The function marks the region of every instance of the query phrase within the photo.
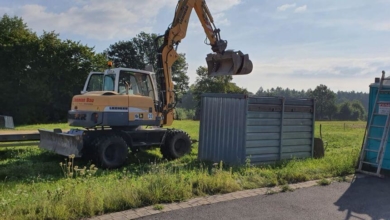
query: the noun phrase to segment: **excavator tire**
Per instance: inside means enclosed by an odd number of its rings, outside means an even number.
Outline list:
[[[126,142],[121,136],[117,135],[106,135],[97,138],[93,144],[96,150],[95,159],[96,165],[100,167],[110,169],[117,168],[123,165],[127,159],[128,151],[128,147]]]
[[[191,147],[192,143],[188,133],[185,132],[180,130],[168,130],[166,135],[164,144],[161,146],[160,150],[164,158],[171,160],[179,158],[191,152]]]
[[[95,162],[96,157],[97,155],[95,146],[99,140],[95,135],[85,135],[83,139],[82,160],[91,161]]]

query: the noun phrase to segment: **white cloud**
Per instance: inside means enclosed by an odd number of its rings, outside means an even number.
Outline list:
[[[188,31],[194,33],[202,33],[204,32],[200,22],[196,14],[194,14],[196,13],[192,14],[190,19]],[[217,14],[213,15],[214,23],[215,24],[217,28],[223,26],[229,26],[230,24],[230,22],[228,18],[226,18],[225,13],[221,13],[223,12],[219,13],[215,13]]]
[[[226,18],[225,13],[219,13],[214,16],[214,21],[217,26],[228,26],[230,25],[230,21]]]
[[[384,22],[380,20],[373,18],[320,18],[316,20],[312,19],[303,19],[299,20],[299,22],[306,23],[318,26],[319,27],[329,28],[338,27],[342,27],[346,28],[351,27],[358,27],[365,30],[374,31],[383,31],[385,32],[390,31],[390,22]]]
[[[229,20],[224,12],[238,5],[243,1],[241,0],[225,0],[222,5],[220,0],[210,0],[206,3],[213,17],[215,25],[218,27],[221,26],[226,26],[230,25],[230,21]],[[199,24],[198,20],[196,22]]]
[[[243,1],[241,0],[225,0],[222,2],[219,0],[208,0],[207,3],[207,5],[209,9],[212,14],[219,13],[230,9],[235,6],[240,4]]]
[[[319,76],[324,74],[324,77],[328,77],[335,76],[343,77],[353,75],[357,76],[370,74],[374,72],[383,65],[387,65],[390,61],[390,57],[380,57],[376,58],[335,58],[301,59],[278,59],[277,61],[263,62],[257,62],[257,68],[265,73],[280,74],[292,74],[301,73],[304,75],[315,75]],[[379,64],[381,65],[374,65]]]
[[[390,31],[390,22],[372,22],[370,26],[373,30],[380,31]],[[373,23],[375,24],[372,24]]]
[[[284,88],[297,89],[313,89],[320,84],[325,84],[333,90],[351,91],[351,90],[368,92],[369,84],[373,82],[375,77],[380,77],[382,69],[390,73],[390,57],[374,57],[372,58],[323,58],[301,59],[278,59],[274,61],[259,61],[253,60],[254,67],[253,72],[247,75],[233,77],[237,85],[244,87],[255,93],[260,86],[266,89],[279,86]]]
[[[302,5],[304,6],[298,7],[296,8],[294,12],[297,13],[303,12],[307,10],[307,5]]]
[[[290,8],[295,8],[296,6],[296,4],[294,3],[292,4],[285,4],[278,7],[277,6],[277,11],[285,11]]]
[[[151,1],[144,1],[138,4],[125,4],[125,1],[118,1],[114,4],[111,2],[102,1],[98,0],[93,2],[90,1],[86,4],[79,6],[74,6],[63,12],[55,13],[48,11],[46,7],[39,5],[26,5],[22,6],[18,13],[28,24],[31,28],[38,31],[44,30],[54,30],[60,33],[69,33],[84,36],[93,39],[111,39],[115,37],[129,37],[140,31],[146,31],[150,29],[147,24],[144,26],[140,25],[141,21],[145,24],[151,21],[158,11],[158,7],[150,7]],[[148,11],[139,5],[153,9]]]
[[[228,26],[230,25],[230,21],[226,16],[224,12],[241,3],[241,0],[228,0],[223,3],[225,4],[221,4],[218,0],[208,0],[207,5],[213,18],[215,26],[218,28],[222,26]],[[204,31],[195,12],[191,15],[190,21],[188,27],[188,32],[202,34],[204,33]]]
[[[24,5],[19,8],[13,8],[15,15],[21,16],[31,29],[38,31],[46,30],[50,31],[54,30],[58,33],[67,33],[84,36],[90,39],[107,40],[118,38],[129,38],[142,31],[150,32],[154,23],[157,22],[156,17],[161,10],[166,7],[172,11],[172,19],[174,15],[173,12],[176,7],[177,1],[167,0],[117,0],[113,1],[93,0],[74,0],[73,7],[64,10],[60,12],[52,12],[44,6],[36,4]],[[209,0],[208,5],[211,12],[215,18],[221,25],[229,25],[228,19],[224,16],[223,12],[241,3],[241,0],[227,0],[222,4],[217,0]],[[7,10],[0,8],[0,12]]]
[[[277,11],[285,11],[291,8],[295,8],[294,12],[296,13],[303,12],[307,10],[307,5],[299,6],[301,7],[295,7],[297,6],[296,3],[292,3],[294,4],[285,4],[278,7],[277,6]]]

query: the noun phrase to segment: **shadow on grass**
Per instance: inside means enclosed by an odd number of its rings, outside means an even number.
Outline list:
[[[211,172],[212,166],[213,168],[213,163],[208,161],[198,161],[195,154],[186,155],[181,158],[170,160],[163,158],[160,153],[158,148],[150,150],[144,151],[140,151],[135,153],[129,152],[128,159],[123,167],[118,169],[121,170],[125,169],[134,175],[142,175],[156,168],[156,167],[163,168],[167,171],[170,170],[170,172],[176,172],[182,170],[190,171],[193,170],[207,169]]]
[[[57,179],[61,177],[62,173],[59,163],[65,157],[48,152],[41,151],[34,147],[23,148],[16,148],[0,149],[0,181],[8,181],[22,182],[27,179],[31,179],[33,177],[38,177],[48,179]]]
[[[5,180],[15,182],[25,182],[26,179],[34,178],[38,176],[42,179],[49,179],[54,181],[65,178],[59,162],[65,163],[68,158],[36,147],[14,147],[16,148],[0,149],[0,182]],[[100,168],[95,175],[97,176],[117,174],[121,173],[125,170],[134,176],[141,176],[157,167],[162,168],[169,172],[186,171],[199,171],[211,173],[216,169],[220,169],[222,164],[222,170],[227,171],[239,172],[245,170],[245,165],[236,166],[224,163],[216,163],[209,161],[198,161],[196,151],[179,159],[171,160],[167,160],[162,157],[159,148],[153,148],[148,150],[142,150],[134,153],[129,150],[128,154],[128,158],[122,167],[115,169],[104,169]],[[80,168],[84,167],[88,167],[94,162],[81,158],[75,158],[74,165]],[[279,163],[268,165],[266,166],[277,166],[282,167],[286,164],[279,161]]]
[[[11,182],[24,182],[33,178],[49,179],[54,181],[65,177],[61,168],[60,163],[65,163],[69,161],[67,157],[34,147],[11,147],[13,148],[0,149],[0,182],[4,181]],[[122,167],[115,169],[104,169],[100,168],[96,174],[97,176],[102,175],[108,175],[116,172],[120,172],[125,169],[134,175],[142,175],[157,165],[167,167],[185,167],[186,169],[197,168],[204,166],[212,167],[212,163],[202,163],[196,160],[192,154],[179,159],[170,161],[163,159],[158,148],[149,150],[141,151],[134,153],[129,151],[128,158]],[[94,162],[81,158],[75,158],[74,165],[80,167],[88,167]]]

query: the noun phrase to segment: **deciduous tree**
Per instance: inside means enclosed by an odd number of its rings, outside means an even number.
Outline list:
[[[128,41],[120,41],[109,46],[109,47],[105,52],[108,56],[109,59],[111,59],[116,67],[125,67],[139,69],[143,69],[149,64],[153,66],[154,70],[157,70],[157,55],[155,45],[155,40],[158,35],[154,33],[149,34],[144,32],[141,32],[135,37]],[[184,92],[188,90],[189,86],[189,78],[187,74],[188,65],[186,62],[185,53],[179,53],[179,57],[173,65],[172,68],[172,79],[175,85],[175,89],[180,95]]]
[[[232,78],[232,76],[223,76],[209,77],[207,73],[207,67],[201,66],[196,70],[197,78],[194,87],[194,99],[198,102],[198,106],[199,105],[202,93],[237,93],[248,94],[248,91],[246,89],[238,87],[236,84],[231,82]]]
[[[89,72],[93,70],[99,70],[105,63],[104,56],[95,53],[92,48],[70,40],[60,40],[55,32],[45,32],[39,37],[34,33],[28,29],[22,18],[4,15],[0,21],[0,27],[2,31],[0,34],[0,77],[4,80],[0,80],[0,92],[3,96],[0,100],[0,114],[12,115],[16,124],[27,123],[38,123],[66,121],[67,113],[70,107],[72,96],[79,93]]]
[[[333,114],[335,114],[337,108],[335,104],[336,96],[337,95],[326,86],[326,85],[321,84],[315,88],[309,95],[314,98],[316,99],[316,118],[319,119],[324,119],[326,115],[327,116],[331,119]]]

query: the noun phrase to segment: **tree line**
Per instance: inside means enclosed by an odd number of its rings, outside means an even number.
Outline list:
[[[65,122],[71,102],[73,96],[80,93],[89,72],[94,71],[104,71],[108,60],[113,61],[114,67],[129,67],[137,69],[144,69],[147,64],[151,64],[156,71],[156,53],[155,40],[158,35],[154,33],[148,33],[142,32],[129,40],[116,42],[110,45],[107,49],[100,53],[95,52],[93,48],[76,41],[59,39],[58,33],[45,31],[40,37],[28,27],[21,17],[11,17],[5,14],[0,21],[0,78],[0,92],[2,96],[0,100],[0,115],[8,115],[13,117],[16,124]],[[324,85],[319,85],[313,90],[301,91],[285,89],[279,87],[265,90],[261,88],[254,94],[232,82],[232,76],[207,77],[207,67],[199,66],[196,71],[196,80],[194,84],[189,85],[188,68],[185,54],[181,53],[179,58],[172,67],[172,79],[181,101],[175,111],[178,118],[189,119],[193,118],[199,108],[201,93],[237,93],[266,96],[305,97],[315,97],[317,101],[316,117],[319,119],[364,120],[367,111],[368,95],[364,93],[344,92],[333,92]]]
[[[15,124],[54,122],[62,121],[66,119],[67,109],[69,109],[71,97],[75,94],[79,93],[83,85],[88,72],[104,68],[105,57],[100,54],[94,53],[92,48],[83,45],[79,42],[68,40],[60,40],[55,32],[44,32],[40,37],[28,28],[21,18],[4,15],[0,21],[0,92],[1,96],[0,101],[0,114],[5,115],[13,116]]]
[[[351,91],[353,92],[348,92],[338,91],[337,93],[331,90],[326,85],[320,84],[314,90],[310,89],[297,91],[298,90],[282,89],[280,86],[275,89],[271,89],[266,91],[261,88],[257,91],[256,95],[262,96],[266,95],[280,96],[296,98],[315,98],[316,102],[316,119],[321,120],[365,120],[367,116],[368,102],[368,94],[366,93]]]

